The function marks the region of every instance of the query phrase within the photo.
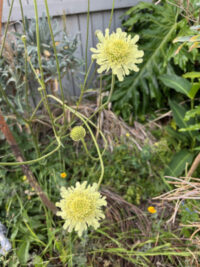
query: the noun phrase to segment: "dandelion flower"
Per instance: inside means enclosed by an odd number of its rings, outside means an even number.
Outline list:
[[[86,134],[86,133],[85,129],[81,126],[78,126],[74,127],[71,131],[70,136],[73,141],[78,141],[84,138]]]
[[[149,212],[153,214],[157,212],[158,211],[154,208],[156,207],[150,206],[149,205],[148,210]]]
[[[86,181],[82,183],[77,182],[75,187],[71,187],[67,189],[61,186],[61,197],[62,197],[61,201],[56,203],[56,206],[60,207],[62,210],[57,212],[57,215],[62,217],[65,221],[63,228],[68,230],[70,233],[74,228],[77,232],[80,237],[85,229],[86,230],[88,226],[93,226],[96,230],[100,225],[99,220],[105,217],[102,210],[102,206],[106,206],[107,204],[104,196],[103,198],[97,190],[97,185],[95,182],[92,186],[90,185],[87,186],[87,182]]]
[[[98,70],[98,73],[102,73],[104,71],[112,70],[113,74],[117,75],[119,81],[123,81],[125,75],[129,75],[131,69],[132,70],[138,73],[139,69],[136,64],[141,63],[144,53],[142,50],[138,50],[136,43],[139,39],[139,35],[135,35],[133,38],[125,32],[124,32],[119,28],[117,28],[116,32],[109,34],[109,29],[105,29],[105,37],[101,31],[97,31],[97,35],[99,42],[96,49],[91,47],[91,51],[95,54],[92,55],[92,59],[96,59],[97,64],[101,66]]]
[[[60,175],[61,178],[66,178],[67,176],[66,172],[62,172]]]

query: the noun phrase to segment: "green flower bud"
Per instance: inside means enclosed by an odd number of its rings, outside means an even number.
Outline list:
[[[21,39],[24,43],[26,40],[26,35],[22,35],[21,38]]]
[[[85,129],[81,126],[78,126],[74,127],[71,131],[70,136],[73,141],[78,141],[84,138],[86,134],[86,133]]]

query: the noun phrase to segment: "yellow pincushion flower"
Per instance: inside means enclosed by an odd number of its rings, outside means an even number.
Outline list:
[[[104,196],[103,198],[97,190],[97,185],[95,182],[92,186],[90,185],[87,186],[87,182],[86,181],[81,184],[77,182],[75,187],[71,187],[67,189],[65,187],[61,187],[61,197],[62,197],[61,201],[56,203],[56,206],[60,207],[61,211],[57,212],[57,215],[62,217],[65,221],[63,228],[68,230],[70,233],[74,228],[77,232],[80,237],[85,229],[86,230],[88,226],[93,226],[96,230],[99,226],[99,220],[105,217],[102,210],[102,206],[106,206],[107,204]]]
[[[142,58],[144,54],[143,50],[138,50],[136,43],[139,39],[139,35],[135,35],[133,38],[125,32],[124,32],[119,28],[117,28],[116,32],[109,34],[109,29],[105,29],[105,37],[101,31],[97,31],[97,35],[99,42],[97,45],[97,49],[91,47],[91,51],[96,54],[92,54],[92,59],[96,59],[97,63],[100,67],[98,70],[99,73],[102,73],[103,71],[107,71],[111,68],[113,74],[117,75],[119,81],[123,81],[125,75],[129,75],[131,69],[137,73],[140,69],[135,65],[142,62]]]
[[[76,126],[71,130],[70,135],[71,139],[74,141],[78,141],[84,138],[86,134],[86,133],[85,129],[81,126]]]

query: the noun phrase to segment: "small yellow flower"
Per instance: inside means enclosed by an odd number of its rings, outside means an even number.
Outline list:
[[[91,47],[91,51],[95,54],[92,55],[92,59],[96,59],[97,63],[100,67],[98,70],[99,73],[102,73],[103,71],[107,71],[111,68],[113,74],[117,75],[119,81],[123,81],[125,75],[129,75],[131,69],[132,70],[138,73],[139,69],[136,64],[143,62],[142,58],[144,54],[143,50],[138,50],[136,43],[139,39],[139,35],[135,35],[133,38],[125,32],[124,32],[119,28],[117,28],[116,32],[109,34],[109,29],[105,29],[105,37],[101,31],[97,31],[96,35],[98,36],[99,42],[96,49]]]
[[[27,176],[25,174],[22,178],[23,181],[26,181],[27,180]]]
[[[61,186],[61,197],[62,197],[61,201],[56,203],[56,206],[60,207],[61,211],[57,212],[57,215],[62,217],[65,221],[63,228],[68,230],[70,233],[74,228],[77,232],[80,237],[85,229],[86,230],[88,226],[93,226],[96,230],[100,226],[99,221],[102,218],[106,218],[102,210],[102,206],[106,206],[107,204],[104,196],[103,198],[97,190],[97,185],[95,182],[92,186],[90,185],[87,186],[87,182],[86,181],[82,183],[77,182],[75,187],[70,187],[67,189]]]
[[[66,178],[67,176],[66,172],[62,172],[60,175],[61,178]]]
[[[70,135],[71,139],[74,141],[78,141],[84,138],[86,134],[86,133],[85,129],[81,126],[76,126],[71,130]]]
[[[126,137],[130,137],[130,134],[128,133],[126,133]]]
[[[158,211],[154,208],[156,207],[150,206],[149,205],[148,210],[149,212],[153,214],[157,212]]]

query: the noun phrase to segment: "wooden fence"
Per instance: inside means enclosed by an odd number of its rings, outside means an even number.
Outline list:
[[[51,17],[52,15],[54,22],[55,20],[62,29],[63,25],[62,15],[66,15],[66,29],[69,36],[74,36],[78,33],[79,44],[76,52],[76,56],[81,59],[85,58],[86,35],[87,27],[87,10],[88,0],[48,0],[48,4]],[[96,47],[97,40],[94,33],[98,29],[104,31],[106,27],[108,27],[113,0],[90,0],[90,13],[89,36],[89,40],[88,47]],[[120,16],[129,8],[139,2],[138,0],[115,0],[115,6],[113,18],[111,27],[111,31],[114,30],[121,25]],[[19,7],[19,1],[15,0],[11,17],[11,24],[9,30],[13,31],[22,32],[20,5]],[[73,76],[70,72],[63,81],[63,85],[69,90],[72,95],[79,95],[79,86],[77,86]],[[22,0],[23,4],[24,12],[25,16],[30,19],[35,17],[34,13],[34,9],[33,0]],[[3,12],[3,16],[2,21],[4,26],[7,20],[10,7],[11,0],[4,0]],[[45,13],[45,9],[44,0],[37,0],[39,15],[40,16]],[[87,61],[90,63],[91,58],[91,54],[88,48]]]

